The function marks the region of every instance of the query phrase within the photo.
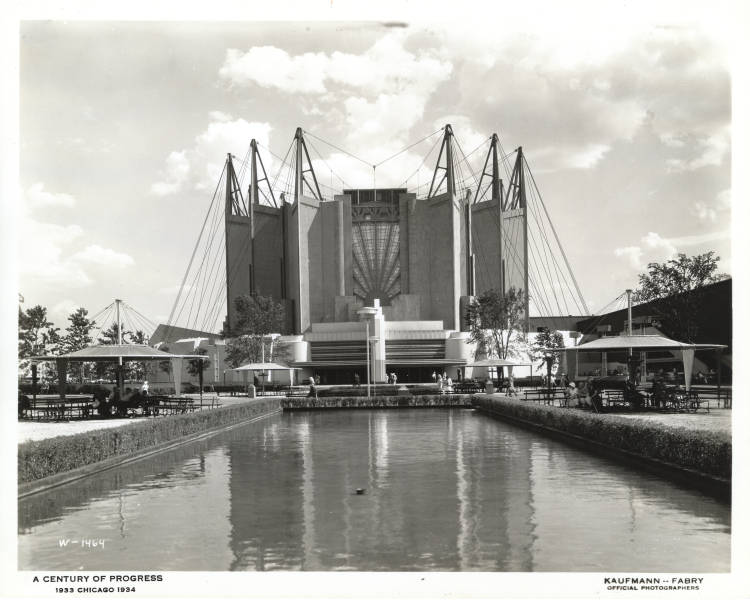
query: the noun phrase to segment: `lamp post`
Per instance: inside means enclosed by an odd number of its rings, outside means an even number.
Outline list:
[[[370,347],[369,326],[369,322],[365,320],[366,326],[366,369],[367,381],[367,394],[368,400],[370,397]]]

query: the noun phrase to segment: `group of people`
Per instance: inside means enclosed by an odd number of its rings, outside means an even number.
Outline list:
[[[563,374],[560,382],[565,382],[564,393],[564,407],[575,407],[592,408],[598,411],[602,407],[601,393],[601,389],[595,382],[593,377],[589,376],[585,382],[580,382],[577,386],[575,382],[569,381],[567,374]]]
[[[127,417],[130,411],[156,411],[155,404],[151,401],[149,393],[149,385],[148,381],[144,381],[139,391],[127,392],[123,398],[120,392],[119,386],[115,385],[111,392],[102,389],[94,392],[93,397],[93,409],[100,417],[107,418],[112,416],[123,417]]]
[[[452,391],[453,382],[451,378],[449,377],[445,371],[441,374],[433,370],[432,377],[433,383],[436,384],[441,393],[444,392],[448,392]]]

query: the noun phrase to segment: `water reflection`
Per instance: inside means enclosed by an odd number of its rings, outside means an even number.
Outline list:
[[[277,416],[29,498],[19,502],[19,566],[23,569],[305,570],[690,571],[726,571],[729,567],[729,508],[710,498],[466,410],[338,411],[334,413],[291,413]],[[105,547],[94,550],[59,545],[59,539],[106,538]]]

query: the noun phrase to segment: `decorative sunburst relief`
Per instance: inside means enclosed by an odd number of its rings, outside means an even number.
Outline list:
[[[382,305],[387,306],[401,292],[400,281],[399,238],[400,231],[399,222],[375,221],[354,222],[352,231],[354,295],[368,305],[372,305],[374,299],[379,299]]]

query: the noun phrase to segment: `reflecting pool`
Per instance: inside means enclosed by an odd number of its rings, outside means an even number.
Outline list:
[[[730,507],[705,495],[466,409],[373,410],[282,413],[191,444],[19,501],[19,568],[41,570],[348,570],[696,572],[728,572],[730,565]]]

